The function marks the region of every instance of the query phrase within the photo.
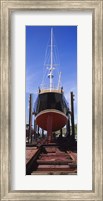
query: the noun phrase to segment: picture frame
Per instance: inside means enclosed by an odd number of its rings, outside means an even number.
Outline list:
[[[103,175],[102,177],[103,169],[103,163],[102,148],[103,144],[102,139],[103,127],[102,129],[103,120],[102,118],[103,114],[102,110],[103,106],[102,100],[103,96],[102,87],[103,82],[102,67],[102,58],[103,54],[102,45],[103,26],[102,24],[103,18],[102,14],[103,10],[103,2],[100,0],[91,1],[93,0],[85,1],[74,1],[70,0],[70,1],[65,0],[63,1],[59,0],[49,1],[48,0],[44,1],[24,1],[16,0],[11,1],[1,0],[1,61],[0,76],[1,90],[0,115],[1,145],[0,150],[1,154],[0,157],[1,165],[0,163],[1,173],[1,200],[63,200],[89,200],[102,201]],[[93,100],[92,104],[93,110],[93,115],[92,125],[93,135],[92,139],[93,147],[92,153],[93,159],[92,161],[93,165],[93,187],[91,191],[82,190],[80,191],[69,190],[63,191],[21,191],[12,191],[10,187],[11,178],[10,177],[10,165],[11,161],[10,150],[11,128],[11,93],[10,76],[12,71],[11,67],[10,43],[11,45],[10,36],[10,19],[11,13],[17,11],[26,10],[27,11],[34,10],[43,10],[78,11],[92,11],[93,21],[93,30],[92,34],[93,38],[93,61],[92,75],[93,79],[92,84],[93,88],[92,93]]]

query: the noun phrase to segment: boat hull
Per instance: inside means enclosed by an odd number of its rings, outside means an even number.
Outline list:
[[[59,130],[66,125],[67,122],[69,109],[65,98],[62,92],[61,93],[55,92],[48,92],[46,93],[42,93],[38,94],[38,95],[37,99],[35,103],[34,110],[36,120],[36,124],[41,128],[48,131],[49,127],[52,127],[52,131],[56,131]]]
[[[64,113],[54,109],[47,109],[49,110],[45,110],[39,113],[36,117],[36,124],[40,127],[45,130],[48,130],[48,123],[49,125],[51,120],[52,127],[52,131],[56,131],[60,129],[66,125],[68,117],[67,119],[67,117]]]

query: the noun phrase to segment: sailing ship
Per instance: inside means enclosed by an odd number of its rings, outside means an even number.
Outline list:
[[[39,88],[38,96],[37,97],[34,107],[34,111],[36,123],[42,129],[47,131],[48,141],[49,143],[51,140],[52,136],[52,132],[62,129],[67,123],[68,119],[69,109],[68,104],[65,98],[64,94],[63,87],[60,86],[60,82],[61,72],[59,75],[58,85],[55,89],[53,86],[54,73],[53,75],[53,73],[55,69],[55,66],[53,58],[53,45],[54,47],[53,40],[53,28],[51,28],[51,32],[50,47],[50,62],[48,70],[49,70],[48,76],[49,80],[49,88]]]

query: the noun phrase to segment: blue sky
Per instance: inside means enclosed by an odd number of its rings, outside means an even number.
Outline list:
[[[33,101],[34,103],[36,97],[37,97],[38,88],[41,84],[43,78],[44,68],[46,72],[46,67],[44,66],[45,58],[45,54],[47,47],[48,44],[50,40],[51,26],[26,26],[26,122],[28,122],[28,102],[29,94],[32,93],[33,95]],[[77,27],[75,26],[52,26],[53,30],[54,38],[54,44],[55,44],[58,51],[57,58],[57,63],[61,64],[57,67],[58,70],[62,72],[61,82],[64,90],[64,94],[70,106],[70,91],[73,91],[75,95],[74,110],[75,108],[75,122],[77,122]]]

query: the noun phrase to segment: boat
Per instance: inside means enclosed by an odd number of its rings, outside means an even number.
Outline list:
[[[47,77],[48,75],[49,81],[49,88],[39,88],[37,99],[36,99],[34,107],[35,120],[37,125],[44,130],[48,131],[47,132],[48,143],[49,142],[51,142],[52,134],[52,132],[54,132],[63,128],[67,123],[68,119],[69,109],[68,104],[64,95],[63,87],[60,86],[61,72],[59,75],[58,84],[59,85],[54,88],[53,85],[53,81],[54,77],[53,73],[55,69],[55,65],[53,62],[53,28],[51,28],[50,51],[50,62],[48,70],[49,71]]]

